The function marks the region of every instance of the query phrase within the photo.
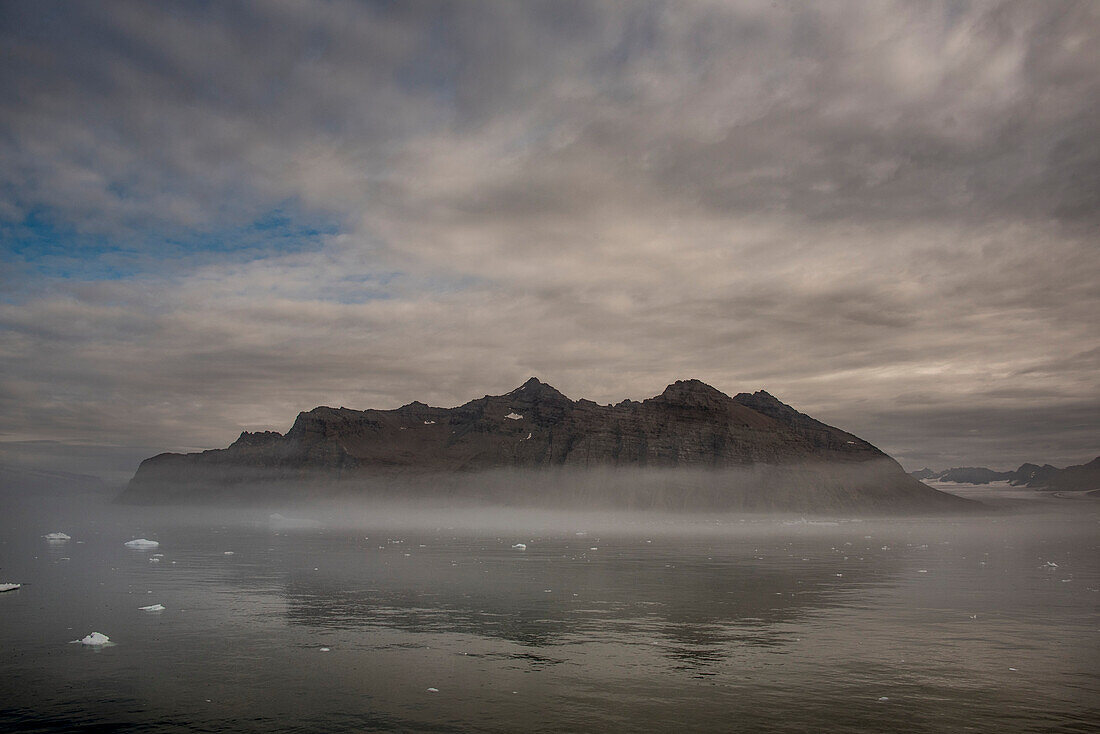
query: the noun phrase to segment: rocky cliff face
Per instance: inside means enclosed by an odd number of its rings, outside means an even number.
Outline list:
[[[587,400],[573,401],[534,377],[506,395],[482,397],[455,408],[433,408],[417,401],[393,410],[355,410],[320,407],[299,415],[288,433],[244,433],[229,448],[185,455],[163,454],[144,461],[123,497],[129,501],[183,500],[195,496],[261,495],[272,487],[299,484],[353,492],[355,487],[416,484],[419,493],[429,481],[458,493],[456,477],[474,478],[488,472],[540,470],[567,471],[573,482],[587,470],[599,470],[599,485],[583,492],[587,503],[622,494],[609,486],[610,470],[651,470],[693,472],[689,494],[698,494],[703,483],[706,506],[770,508],[777,503],[795,509],[846,501],[858,504],[860,492],[872,492],[875,507],[895,501],[910,505],[948,506],[963,502],[930,489],[907,476],[893,460],[867,442],[796,411],[765,392],[729,396],[697,380],[677,381],[653,398],[602,406]],[[808,502],[797,502],[791,484],[805,484]],[[519,486],[511,499],[519,502],[539,500]],[[542,499],[558,490],[543,487]],[[508,500],[497,487],[493,498]],[[723,494],[722,485],[739,487]]]

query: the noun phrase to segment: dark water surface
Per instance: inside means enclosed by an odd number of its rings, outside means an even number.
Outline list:
[[[269,510],[194,510],[117,507],[97,497],[6,500],[0,527],[0,581],[24,582],[19,591],[0,594],[0,731],[585,731],[1094,732],[1100,730],[1100,519],[1095,501],[1040,502],[981,518],[810,522],[796,518],[734,517],[543,516],[526,524],[516,515],[423,518],[413,525],[387,516],[296,510],[322,522],[322,527],[293,527],[268,519]],[[111,637],[112,645],[97,649],[69,643],[96,630]],[[122,542],[143,536],[161,542],[155,551],[128,550]],[[73,540],[52,544],[40,536],[64,530]],[[163,613],[138,611],[154,602],[167,606]]]

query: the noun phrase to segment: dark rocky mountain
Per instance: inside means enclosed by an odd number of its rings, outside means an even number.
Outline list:
[[[603,406],[587,400],[574,401],[533,377],[517,389],[501,396],[485,396],[455,408],[435,408],[416,401],[390,411],[319,407],[299,415],[288,432],[243,433],[229,448],[193,454],[162,454],[144,461],[121,498],[134,503],[269,497],[276,493],[298,497],[337,493],[392,497],[427,497],[559,506],[618,506],[693,509],[887,510],[898,509],[947,509],[966,506],[969,502],[934,490],[906,475],[895,461],[864,440],[802,414],[763,391],[731,397],[697,380],[677,381],[653,398]]]
[[[1017,472],[1016,483],[1035,488],[1052,491],[1075,491],[1100,489],[1100,456],[1086,464],[1069,466],[1063,469],[1058,469],[1048,464],[1041,467],[1031,464],[1023,464]]]
[[[999,472],[983,467],[965,467],[936,472],[926,468],[909,473],[914,479],[973,484],[986,484],[993,481],[1008,481],[1013,485],[1053,491],[1074,491],[1100,489],[1100,456],[1087,464],[1071,466],[1061,469],[1049,464],[1039,465],[1032,463],[1024,463],[1014,471]]]

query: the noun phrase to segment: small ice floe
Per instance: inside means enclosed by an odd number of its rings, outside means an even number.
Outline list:
[[[159,563],[161,562],[161,558],[159,557],[151,557],[148,559],[149,563]]]
[[[589,550],[592,551],[597,551],[598,549],[598,547],[590,547]]]
[[[236,553],[233,551],[226,551],[222,553],[227,556],[231,555],[233,555]]]
[[[319,650],[321,652],[329,652],[331,648],[327,647],[320,647]]]
[[[0,583],[0,592],[14,591],[22,587],[20,583],[6,582],[4,583]]]
[[[890,699],[888,697],[882,696],[884,697],[880,697],[876,700],[879,702],[888,702]]]
[[[63,532],[52,532],[44,535],[42,537],[51,542],[62,542],[70,540],[71,536]]]
[[[159,547],[159,542],[143,538],[139,538],[128,541],[124,543],[125,547],[133,549],[151,549]]]
[[[439,691],[440,690],[434,687],[429,687],[426,689],[428,693],[429,692],[434,693],[438,693]]]
[[[527,549],[527,545],[523,543],[516,543],[511,546],[513,550],[517,550],[524,551]]]
[[[163,611],[167,608],[163,605],[159,603],[140,607],[139,608],[140,611],[151,612],[158,612]]]
[[[110,643],[110,638],[102,633],[97,632],[93,632],[82,638],[71,642],[89,646],[102,646]]]
[[[433,420],[426,420],[422,423],[425,425],[434,425],[436,422]]]
[[[507,419],[512,420],[521,420],[523,417],[523,415],[511,412],[505,416],[503,416]]]
[[[1055,569],[1059,567],[1058,564],[1051,561],[1047,561],[1039,568]]]
[[[533,433],[531,432],[529,432],[529,433],[524,440],[530,440],[532,437]]]

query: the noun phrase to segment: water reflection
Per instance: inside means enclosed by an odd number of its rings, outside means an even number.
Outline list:
[[[328,553],[318,571],[291,572],[284,587],[288,623],[331,630],[382,629],[414,633],[461,635],[505,641],[529,649],[516,656],[541,667],[562,662],[549,651],[558,646],[604,644],[649,646],[679,669],[709,667],[747,648],[782,648],[796,638],[800,620],[837,604],[854,587],[886,583],[901,562],[887,555],[876,559],[873,573],[833,552],[822,554],[820,546],[759,548],[759,543],[731,541],[719,547],[655,546],[639,539],[601,545],[600,553],[582,552],[565,541],[545,541],[526,553],[514,553],[505,540],[451,540],[443,547],[435,537],[406,542],[418,552],[395,552],[385,545]]]

